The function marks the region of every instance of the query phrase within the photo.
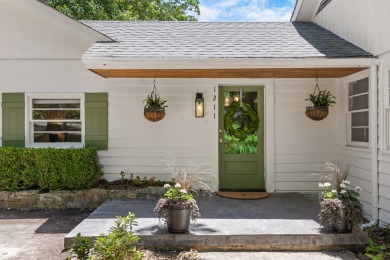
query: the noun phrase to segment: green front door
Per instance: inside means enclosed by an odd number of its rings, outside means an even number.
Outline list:
[[[240,104],[240,86],[220,86],[219,91],[219,190],[265,190],[264,169],[264,87],[258,86],[242,86],[242,107]]]

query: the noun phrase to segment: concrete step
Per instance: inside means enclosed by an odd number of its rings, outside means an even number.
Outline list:
[[[70,245],[77,233],[93,238],[108,233],[109,229],[113,226],[117,216],[126,216],[129,211],[136,214],[138,226],[133,227],[133,231],[140,239],[139,245],[146,248],[175,249],[195,248],[201,251],[252,251],[256,250],[267,251],[307,251],[353,249],[364,246],[367,242],[367,235],[360,231],[344,234],[334,233],[321,229],[317,219],[319,208],[318,204],[305,198],[299,194],[272,194],[268,199],[252,201],[232,200],[216,196],[199,199],[198,203],[203,216],[190,226],[190,232],[183,234],[174,234],[168,233],[164,225],[160,223],[153,210],[157,200],[115,200],[104,203],[65,237],[65,248]]]

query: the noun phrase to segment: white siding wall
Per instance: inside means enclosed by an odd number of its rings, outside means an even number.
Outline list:
[[[377,0],[373,1],[361,0],[332,0],[316,17],[314,22],[371,53],[377,55],[390,51],[390,37],[388,25],[390,24],[390,0]]]
[[[90,46],[94,43],[93,40],[83,37],[82,34],[78,34],[67,29],[61,24],[51,21],[40,15],[24,8],[13,1],[5,1],[1,0],[0,3],[0,59],[37,59],[41,60],[48,59],[79,59]]]
[[[315,79],[277,79],[275,82],[275,191],[318,191],[318,183],[322,175],[315,166],[315,164],[336,160],[340,151],[341,144],[340,117],[338,113],[338,101],[330,110],[329,116],[325,119],[321,121],[314,121],[306,117],[304,111],[309,102],[305,100],[309,94],[313,92],[315,84]],[[338,80],[334,79],[320,79],[319,86],[321,90],[327,89],[336,96]]]
[[[381,63],[379,73],[380,78],[379,83],[379,91],[378,89],[379,96],[378,100],[379,112],[378,116],[379,122],[378,121],[379,136],[378,141],[379,139],[380,150],[378,160],[379,158],[378,172],[379,170],[379,217],[381,221],[386,223],[390,223],[390,154],[389,145],[385,143],[386,141],[386,135],[389,141],[390,139],[390,122],[389,118],[385,118],[385,107],[390,104],[390,98],[387,91],[390,87],[390,77],[389,73],[390,67],[390,57],[389,53],[386,55],[381,55],[380,57]]]
[[[85,69],[81,61],[0,61],[0,92],[60,93],[109,92],[109,151],[99,151],[100,158],[104,167],[105,177],[110,180],[119,178],[122,170],[129,174],[150,177],[154,176],[159,179],[169,179],[169,173],[165,171],[164,159],[171,155],[179,160],[191,160],[197,163],[211,163],[216,175],[218,174],[218,111],[214,120],[214,104],[219,101],[213,101],[214,87],[218,88],[218,83],[225,85],[239,83],[261,85],[262,80],[236,79],[222,79],[218,80],[202,79],[157,79],[157,87],[161,96],[168,101],[167,115],[161,122],[153,123],[143,118],[143,101],[153,88],[153,79],[104,79]],[[340,147],[339,117],[337,113],[337,105],[330,109],[330,116],[322,122],[316,122],[308,119],[304,114],[304,108],[309,104],[304,99],[313,91],[315,79],[276,79],[273,87],[270,80],[265,80],[267,87],[266,91],[275,91],[275,191],[311,191],[318,190],[319,175],[310,175],[317,172],[312,164],[336,160]],[[194,118],[194,101],[196,92],[202,92],[205,98],[206,118]],[[320,88],[328,89],[335,93],[337,89],[337,80],[320,80]],[[213,189],[217,189],[217,177],[213,181]],[[269,179],[273,173],[269,171],[268,175]],[[219,92],[216,88],[215,96]]]

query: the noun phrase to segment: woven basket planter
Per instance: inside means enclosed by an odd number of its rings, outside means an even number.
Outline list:
[[[144,117],[148,120],[154,122],[155,122],[159,121],[163,119],[165,115],[165,110],[163,107],[162,109],[154,110],[144,110]]]
[[[306,109],[305,113],[307,117],[313,120],[318,121],[325,119],[328,115],[329,113],[328,106],[309,106],[311,107],[306,107]]]

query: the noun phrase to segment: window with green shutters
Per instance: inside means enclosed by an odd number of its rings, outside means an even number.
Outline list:
[[[74,147],[93,146],[99,149],[108,149],[108,93],[62,94],[45,94],[3,93],[2,111],[3,113],[3,146],[52,147]]]

